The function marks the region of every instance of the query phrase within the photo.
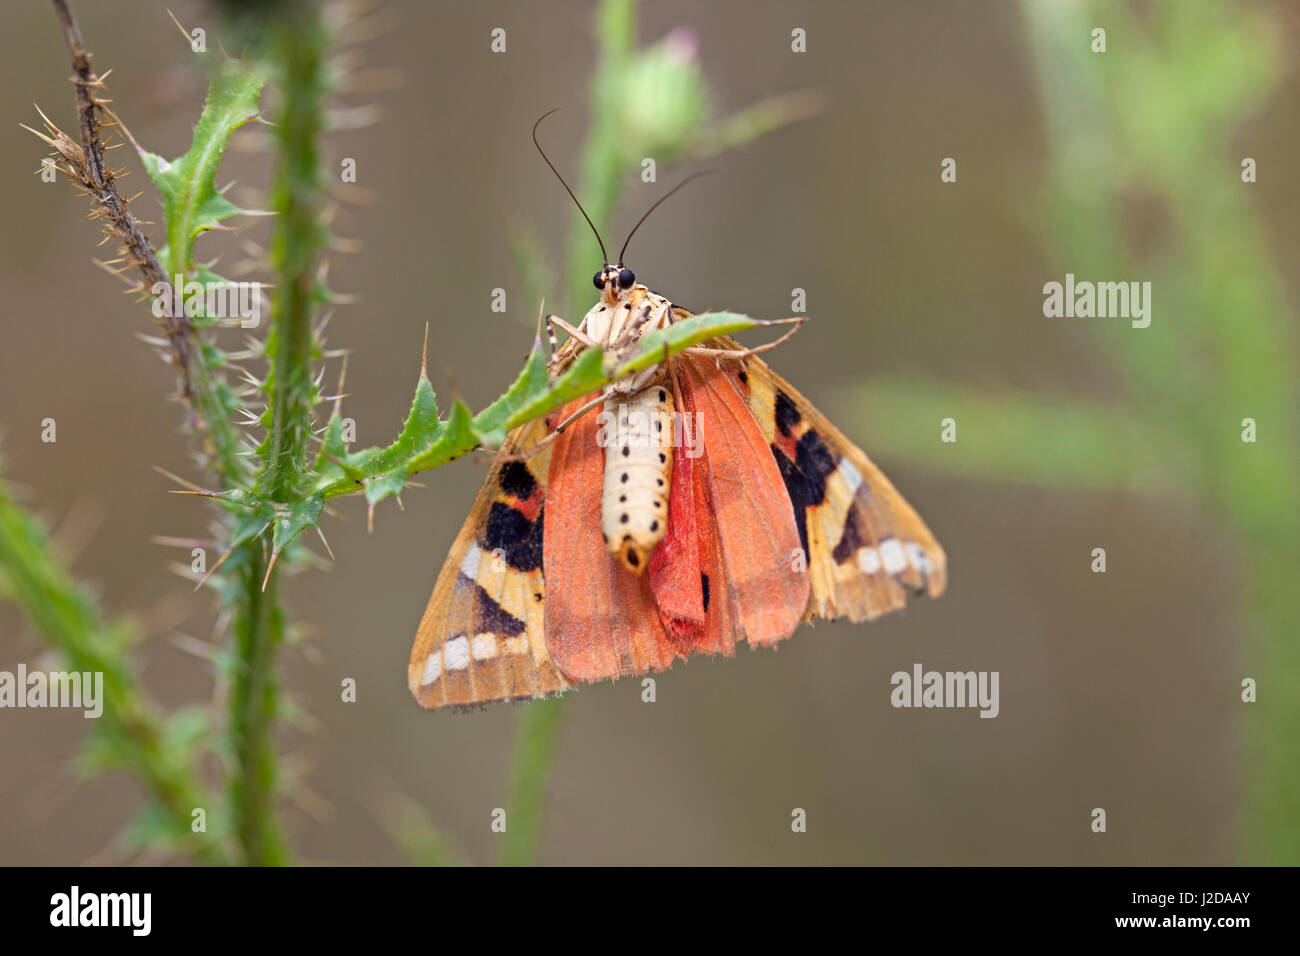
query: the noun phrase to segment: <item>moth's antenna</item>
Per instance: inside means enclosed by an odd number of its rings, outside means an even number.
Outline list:
[[[694,180],[718,172],[711,169],[693,174],[681,182],[652,205],[635,225],[629,234],[620,252],[619,263],[623,263],[623,256],[632,237],[640,226],[655,209],[675,193]]]
[[[542,115],[536,122],[532,131],[533,142],[539,153],[566,190],[586,220],[595,235],[602,251],[602,262],[608,264],[609,260],[602,240],[596,228],[579,201],[576,196],[547,156],[538,142],[536,134],[537,129],[541,122],[560,108],[555,108]]]

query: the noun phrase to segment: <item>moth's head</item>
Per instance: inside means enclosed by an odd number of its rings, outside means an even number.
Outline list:
[[[620,300],[635,286],[636,278],[632,271],[624,267],[621,263],[613,265],[607,264],[593,276],[593,283],[597,290],[602,291],[605,303],[611,306],[619,304]]]

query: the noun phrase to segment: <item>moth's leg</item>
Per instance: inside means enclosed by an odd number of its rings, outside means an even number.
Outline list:
[[[776,320],[769,323],[774,325],[787,324],[794,325],[791,329],[775,341],[751,348],[743,349],[717,349],[703,346],[686,348],[684,353],[712,357],[718,360],[727,359],[739,359],[769,351],[779,346],[790,339],[799,329],[806,320],[802,315],[788,319]]]
[[[552,356],[547,368],[552,380],[565,368],[570,364],[576,355],[578,345],[588,348],[597,347],[597,343],[584,333],[581,326],[576,328],[557,316],[549,315],[545,319],[552,348]],[[562,347],[557,348],[554,329],[557,325],[571,337]]]
[[[659,320],[669,310],[666,305],[656,312],[645,311],[634,321],[623,328],[617,338],[611,344],[611,349],[622,351],[639,339],[642,328],[653,319]]]
[[[550,358],[548,363],[554,362],[556,354],[558,350],[558,343],[554,325],[556,317],[547,315],[545,321],[550,351]]]
[[[562,432],[592,409],[603,403],[609,394],[608,389],[604,389],[597,396],[583,405],[562,422],[545,437],[524,453],[511,456],[505,460],[516,461],[527,461],[542,449],[548,447]]]
[[[599,347],[597,343],[578,328],[574,327],[558,316],[551,315],[546,318],[551,337],[554,344],[554,332],[552,326],[556,326],[567,333],[573,339],[590,348]]]
[[[608,387],[600,391],[597,396],[590,400],[574,412],[556,427],[547,437],[548,441],[563,431],[586,414],[590,410],[603,403],[610,393]]]

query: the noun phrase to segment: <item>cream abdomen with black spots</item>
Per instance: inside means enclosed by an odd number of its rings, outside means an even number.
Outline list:
[[[607,548],[631,571],[641,573],[647,567],[651,553],[666,532],[672,463],[674,402],[670,386],[662,381],[627,397],[611,397],[604,404],[598,439],[604,445],[605,459],[602,504],[602,530]]]

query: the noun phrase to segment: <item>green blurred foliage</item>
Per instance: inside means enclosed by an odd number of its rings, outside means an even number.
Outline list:
[[[1235,4],[1154,4],[1140,12],[1113,0],[1023,1],[1020,7],[1028,52],[1036,73],[1050,161],[1030,221],[1051,264],[1045,282],[1071,272],[1083,279],[1151,281],[1155,306],[1150,328],[1117,330],[1114,320],[1081,320],[1077,327],[1123,382],[1116,399],[1098,404],[1047,394],[995,395],[946,383],[882,380],[851,389],[845,397],[872,422],[876,451],[966,479],[1034,485],[1064,492],[1124,490],[1187,498],[1216,521],[1237,556],[1242,674],[1260,683],[1259,702],[1242,709],[1239,724],[1250,745],[1238,852],[1243,863],[1300,863],[1300,694],[1300,586],[1300,450],[1294,425],[1300,369],[1294,339],[1296,319],[1250,186],[1241,180],[1241,157],[1227,152],[1232,130],[1258,110],[1281,80],[1280,25],[1267,9]],[[1140,242],[1125,214],[1142,207],[1165,221],[1161,242]],[[950,416],[958,423],[958,444],[940,443],[940,420]],[[1091,31],[1099,25],[1107,30],[1107,52],[1090,51]],[[1241,441],[1244,418],[1258,422],[1258,442]]]

